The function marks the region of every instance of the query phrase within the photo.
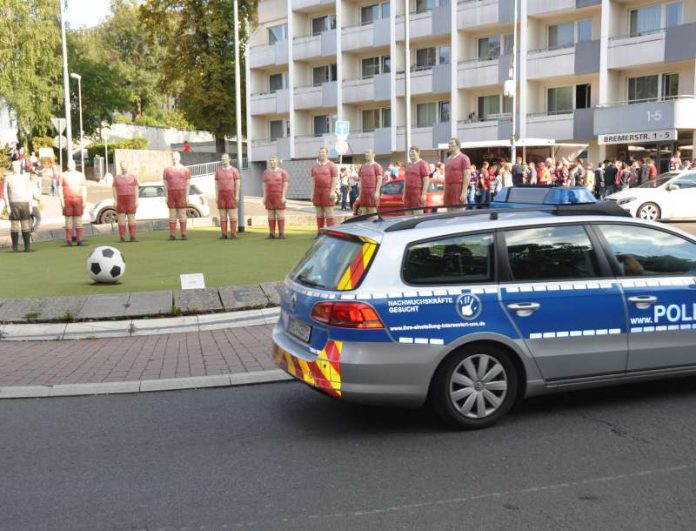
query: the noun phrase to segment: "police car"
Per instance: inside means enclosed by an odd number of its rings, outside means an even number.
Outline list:
[[[596,204],[471,211],[400,218],[363,217],[324,232],[288,276],[284,284],[281,317],[273,332],[275,363],[297,379],[333,397],[356,402],[418,406],[428,402],[445,421],[459,428],[481,428],[491,425],[507,413],[519,399],[543,393],[696,373],[696,239],[683,231],[618,215],[611,205]]]

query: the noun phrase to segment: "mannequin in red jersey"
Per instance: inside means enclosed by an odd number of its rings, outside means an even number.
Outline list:
[[[123,161],[120,165],[121,173],[115,176],[112,188],[114,200],[116,205],[120,242],[125,242],[126,222],[127,217],[128,229],[131,243],[136,241],[136,221],[135,216],[138,204],[138,197],[139,185],[137,177],[129,173],[129,167],[127,162]]]
[[[268,167],[264,172],[262,178],[263,203],[268,213],[269,234],[268,239],[276,239],[276,224],[278,231],[278,239],[285,239],[285,217],[286,201],[288,186],[288,175],[286,171],[280,168],[277,156],[272,156],[269,160]]]
[[[188,200],[190,185],[190,173],[188,169],[182,165],[180,161],[181,157],[178,152],[172,152],[172,165],[164,169],[163,174],[163,179],[168,209],[169,207],[169,240],[176,240],[176,224],[178,218],[182,240],[187,240],[187,222],[186,209]]]
[[[317,161],[311,168],[311,193],[313,204],[316,210],[316,217],[318,232],[325,226],[329,227],[334,225],[334,207],[336,200],[336,191],[338,180],[338,173],[336,165],[328,159],[328,150],[321,147]]]
[[[448,145],[449,155],[445,163],[445,178],[444,201],[444,205],[459,205],[463,208],[467,201],[467,193],[471,177],[471,166],[469,157],[462,152],[460,141],[456,138],[451,138]],[[454,211],[461,210],[461,207],[450,207],[447,211]]]
[[[222,155],[222,166],[216,171],[215,176],[216,199],[220,217],[221,234],[220,239],[237,239],[238,220],[237,207],[239,199],[239,187],[240,175],[238,170],[230,165],[230,156],[226,153]],[[228,223],[229,218],[229,235],[227,231]]]
[[[87,192],[85,177],[83,173],[76,171],[76,164],[74,160],[70,159],[67,164],[67,171],[62,174],[59,183],[59,197],[65,219],[65,223],[66,245],[72,246],[73,227],[77,236],[77,245],[81,246],[85,245],[82,239],[83,233],[82,218]]]
[[[361,166],[359,172],[360,186],[360,194],[359,198],[360,206],[364,213],[368,214],[377,212],[377,208],[379,203],[379,198],[383,177],[383,168],[375,160],[375,150],[371,148],[366,151],[365,156],[366,163]]]
[[[427,162],[420,158],[420,149],[413,145],[409,150],[409,156],[411,160],[406,166],[405,175],[405,183],[403,197],[404,208],[414,208],[413,214],[422,213],[422,208],[425,204],[429,181],[430,168]]]

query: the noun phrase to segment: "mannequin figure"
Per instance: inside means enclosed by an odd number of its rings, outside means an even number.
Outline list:
[[[9,217],[11,224],[10,232],[11,236],[12,250],[18,252],[19,230],[21,229],[25,252],[30,252],[31,248],[31,205],[32,201],[37,199],[35,189],[32,185],[29,174],[22,172],[23,161],[15,160],[12,164],[13,173],[5,177],[3,187],[3,195],[7,208],[10,213]]]
[[[172,153],[172,165],[166,168],[163,173],[163,179],[168,209],[169,207],[169,240],[176,240],[176,224],[178,218],[182,240],[187,240],[187,220],[186,211],[190,187],[190,171],[180,163],[181,155],[176,151]]]
[[[334,225],[334,207],[336,200],[336,191],[338,180],[338,173],[336,165],[328,159],[328,150],[321,147],[317,161],[311,168],[311,195],[316,211],[316,217],[318,232],[326,225],[328,227]]]
[[[237,239],[238,220],[237,207],[239,199],[239,185],[240,175],[238,170],[230,165],[230,157],[226,153],[222,155],[222,167],[218,168],[215,174],[215,179],[216,199],[220,217],[221,239]],[[227,231],[228,225],[228,217],[229,219],[229,236]]]
[[[448,145],[449,155],[445,163],[445,177],[444,200],[444,205],[461,205],[462,209],[467,202],[467,194],[471,177],[471,166],[469,157],[461,152],[460,141],[456,138],[451,138]],[[461,207],[449,207],[447,211],[452,211],[461,210]]]
[[[127,161],[122,161],[120,165],[121,173],[114,177],[112,189],[117,211],[119,236],[120,236],[120,242],[125,242],[126,222],[127,217],[128,229],[131,243],[136,241],[136,219],[135,217],[138,205],[139,187],[139,183],[137,177],[129,173],[129,167]]]
[[[76,171],[76,164],[74,160],[70,159],[67,164],[67,171],[61,175],[58,192],[65,219],[66,244],[71,247],[72,243],[73,228],[75,228],[77,239],[77,245],[81,246],[85,245],[82,239],[83,232],[82,221],[83,211],[87,193],[86,182],[84,174],[80,172]]]
[[[429,179],[430,169],[428,163],[420,158],[420,148],[413,146],[409,150],[409,158],[412,160],[406,166],[404,191],[403,198],[404,208],[408,209],[411,208],[418,209],[413,211],[413,214],[422,213],[421,207],[425,206],[427,192],[429,184]]]
[[[268,163],[268,167],[264,172],[262,178],[263,203],[268,212],[269,234],[268,239],[276,239],[276,222],[278,231],[278,239],[285,239],[285,217],[286,201],[288,186],[288,175],[286,171],[280,168],[277,156],[271,156]]]
[[[366,163],[361,166],[359,171],[360,191],[359,201],[364,213],[373,213],[377,212],[381,187],[383,178],[383,169],[381,165],[375,162],[375,149],[369,148],[365,155]]]

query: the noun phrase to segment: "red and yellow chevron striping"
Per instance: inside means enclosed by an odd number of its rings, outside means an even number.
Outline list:
[[[332,396],[341,397],[340,357],[343,345],[341,341],[329,340],[317,357],[315,361],[307,361],[294,356],[278,346],[274,344],[274,362],[282,369],[295,378],[308,384]]]
[[[338,291],[346,291],[354,289],[358,285],[369,265],[375,253],[377,246],[375,242],[365,240],[360,251],[346,270],[340,280],[337,287]]]

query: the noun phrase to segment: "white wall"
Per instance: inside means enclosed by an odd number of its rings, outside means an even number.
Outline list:
[[[128,124],[113,124],[110,128],[110,139],[119,140],[138,138],[144,138],[148,139],[148,149],[155,150],[166,150],[170,148],[172,144],[181,144],[187,140],[192,144],[203,142],[214,142],[214,137],[211,133],[203,131],[188,131],[169,128],[171,129],[140,126]]]

